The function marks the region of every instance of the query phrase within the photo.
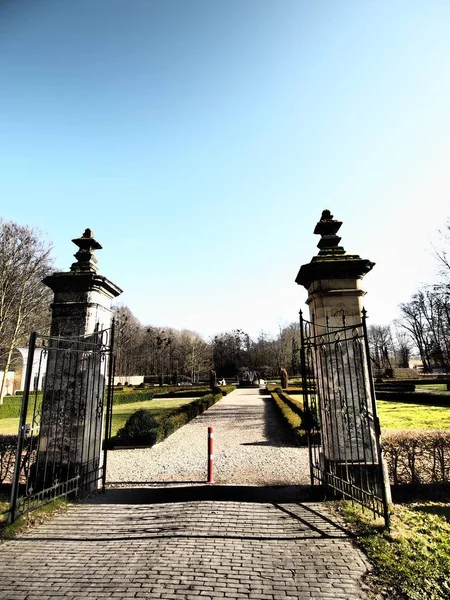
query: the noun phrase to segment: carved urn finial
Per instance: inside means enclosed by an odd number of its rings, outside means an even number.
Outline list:
[[[329,209],[325,209],[322,213],[321,217],[314,229],[314,234],[322,236],[317,245],[320,250],[318,254],[311,259],[310,263],[302,265],[295,280],[298,284],[304,286],[307,290],[313,282],[318,282],[323,280],[340,279],[360,279],[373,268],[374,263],[366,259],[362,259],[359,255],[350,255],[346,253],[343,247],[338,245],[341,239],[337,234],[343,222],[335,220]]]
[[[80,272],[97,273],[98,271],[96,264],[98,260],[94,254],[95,250],[102,249],[102,246],[95,240],[93,231],[91,229],[87,228],[81,237],[73,239],[72,241],[79,249],[74,256],[78,261],[72,264],[70,270],[73,272]]]
[[[320,250],[319,255],[328,255],[345,254],[344,248],[338,245],[342,238],[336,235],[336,234],[342,225],[342,221],[335,220],[329,209],[325,209],[322,213],[321,217],[314,230],[314,234],[322,235],[317,246]]]

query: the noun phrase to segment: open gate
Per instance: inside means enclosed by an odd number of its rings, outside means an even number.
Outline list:
[[[113,348],[114,332],[113,327],[107,330],[97,331],[89,335],[69,337],[51,337],[32,333],[30,337],[22,406],[20,418],[15,466],[12,484],[10,521],[55,499],[63,497],[78,498],[105,484],[106,472],[106,444],[102,444],[105,432],[110,430],[113,387]]]
[[[384,518],[386,526],[389,526],[388,501],[380,438],[380,426],[377,414],[375,394],[370,365],[366,323],[366,314],[363,309],[361,321],[347,326],[345,315],[333,318],[338,321],[338,326],[331,326],[328,317],[324,325],[305,320],[300,312],[302,382],[304,402],[307,418],[308,441],[312,485],[322,485],[334,495],[355,501]]]

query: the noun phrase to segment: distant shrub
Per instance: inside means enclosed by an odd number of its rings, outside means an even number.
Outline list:
[[[131,415],[126,422],[123,428],[119,429],[116,436],[119,443],[127,444],[131,443],[138,445],[153,445],[157,439],[157,432],[158,422],[152,413],[148,410],[144,409],[140,409]]]
[[[214,390],[216,387],[216,374],[215,370],[211,369],[209,375],[209,383],[211,390]]]
[[[281,382],[281,386],[284,390],[285,389],[288,387],[288,374],[285,368],[281,368],[280,373]]]

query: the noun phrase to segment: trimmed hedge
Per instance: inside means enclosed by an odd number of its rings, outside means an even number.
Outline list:
[[[301,417],[286,404],[278,393],[272,391],[271,396],[284,421],[291,431],[294,439],[299,445],[305,445],[305,440],[304,432],[302,429],[302,422]]]
[[[408,430],[382,434],[382,444],[384,453],[388,466],[390,482],[395,485],[439,484],[450,484],[450,430]]]
[[[149,410],[141,409],[129,417],[124,427],[117,432],[117,436],[110,441],[110,446],[128,446],[130,447],[144,445],[151,446],[155,443],[163,440],[179,428],[186,424],[191,420],[202,413],[222,398],[223,394],[221,392],[217,394],[208,394],[188,404],[173,409],[164,413],[160,416],[154,416]],[[138,432],[134,437],[129,433],[134,429]],[[151,426],[151,421],[150,417],[155,421]]]
[[[445,393],[411,392],[378,391],[376,391],[376,399],[381,400],[396,402],[410,403],[437,406],[450,406],[450,395]]]
[[[304,446],[308,443],[307,434],[308,428],[314,427],[318,426],[316,418],[303,408],[303,403],[292,398],[284,392],[279,393],[271,392],[271,395],[284,420],[292,431],[295,440],[299,445]]]
[[[142,401],[143,402],[151,400],[155,397],[155,393],[152,391],[145,391],[141,392],[135,392],[113,393],[113,405],[120,405],[129,403],[133,403]]]

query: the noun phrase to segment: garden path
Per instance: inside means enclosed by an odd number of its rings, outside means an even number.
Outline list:
[[[116,450],[108,453],[107,479],[109,484],[118,484],[126,482],[146,483],[179,482],[203,483],[206,479],[207,459],[207,426],[214,427],[214,482],[221,484],[264,485],[308,485],[310,481],[308,449],[298,447],[281,419],[267,391],[254,388],[245,388],[235,390],[198,417],[152,448]]]

